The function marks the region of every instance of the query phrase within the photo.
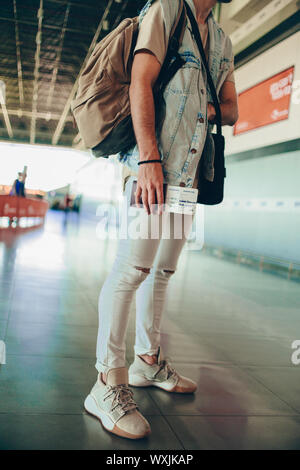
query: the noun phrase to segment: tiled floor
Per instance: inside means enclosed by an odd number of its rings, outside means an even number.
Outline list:
[[[84,411],[82,402],[96,379],[95,356],[98,293],[114,258],[116,242],[97,239],[95,224],[79,218],[73,213],[66,222],[63,214],[49,212],[45,227],[23,234],[4,234],[0,243],[0,339],[5,340],[7,351],[7,364],[0,367],[0,449],[269,449],[300,449],[300,367],[291,362],[293,340],[300,339],[300,284],[211,257],[200,252],[184,250],[177,273],[170,282],[167,307],[162,328],[162,347],[179,371],[197,381],[198,389],[195,395],[173,395],[157,389],[134,389],[134,396],[142,412],[151,423],[152,433],[147,439],[132,441],[114,436],[104,430],[99,422]],[[133,359],[135,309],[133,304],[127,338],[127,364]]]

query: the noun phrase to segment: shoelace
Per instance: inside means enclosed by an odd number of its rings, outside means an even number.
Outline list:
[[[178,373],[176,372],[175,368],[171,366],[171,365],[168,361],[171,359],[167,357],[165,359],[160,362],[160,366],[157,372],[155,373],[154,378],[159,374],[161,370],[164,370],[167,374],[167,380],[173,375],[176,377],[178,377]]]
[[[118,406],[122,406],[120,407],[126,412],[138,408],[133,398],[133,393],[126,384],[122,384],[120,385],[110,386],[104,399],[105,400],[114,394],[113,402],[112,400],[111,412]]]

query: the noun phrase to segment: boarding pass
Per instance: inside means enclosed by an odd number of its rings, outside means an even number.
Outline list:
[[[189,214],[193,215],[195,213],[198,195],[198,189],[194,188],[185,187],[170,185],[164,182],[163,186],[164,196],[164,211],[169,212],[184,214]],[[130,205],[136,208],[135,199],[135,194],[137,186],[137,181],[133,181]],[[143,203],[140,198],[140,207],[143,208]],[[155,199],[155,204],[157,204],[157,199]]]

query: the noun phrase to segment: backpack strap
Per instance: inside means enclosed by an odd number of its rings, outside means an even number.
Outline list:
[[[183,0],[180,0],[180,5],[176,21],[173,26],[171,31],[170,36],[168,47],[165,59],[161,68],[160,73],[157,80],[155,88],[160,90],[161,93],[166,86],[176,73],[183,65],[185,62],[179,54],[178,51],[182,41],[185,30],[186,22],[186,10],[185,5]],[[173,57],[176,59],[172,62]]]
[[[178,14],[175,22],[171,30],[170,34],[170,38],[172,38],[174,35],[179,22],[180,22],[182,12],[184,8],[184,2],[181,0],[179,0],[180,2]]]

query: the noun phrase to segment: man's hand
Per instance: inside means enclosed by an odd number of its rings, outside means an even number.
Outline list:
[[[222,126],[226,125],[233,126],[238,119],[238,108],[237,95],[234,83],[229,81],[225,81],[221,89],[219,98],[220,102],[220,106],[222,119]],[[210,123],[215,123],[216,113],[215,108],[213,104],[209,102],[207,110],[207,118]]]
[[[216,112],[213,104],[212,103],[208,103],[207,112],[207,118],[209,122],[213,123],[216,116]]]
[[[235,83],[230,81],[226,80],[221,88],[219,96],[220,98],[220,103],[222,119],[222,125],[226,125],[233,126],[238,119],[238,101],[237,94],[235,86]]]
[[[146,50],[141,50],[136,53],[133,62],[131,76],[130,95],[131,111],[135,134],[139,151],[140,161],[151,160],[156,159],[160,160],[160,156],[157,145],[155,131],[155,110],[153,94],[153,87],[160,72],[161,66],[155,55]],[[157,162],[153,163],[146,163],[139,166],[136,199],[137,206],[141,197],[148,216],[151,212],[151,205],[155,203],[155,196],[156,194],[158,204],[163,204],[163,175],[161,163]]]
[[[157,204],[155,199],[157,198],[158,208],[159,209],[158,213],[161,214],[162,212],[162,204],[164,203],[163,188],[163,173],[161,163],[157,162],[149,163],[140,165],[138,174],[137,189],[135,196],[135,201],[137,206],[139,207],[139,202],[141,197],[144,206],[148,214],[154,213],[154,209],[153,204]],[[159,154],[156,158],[160,159]]]

